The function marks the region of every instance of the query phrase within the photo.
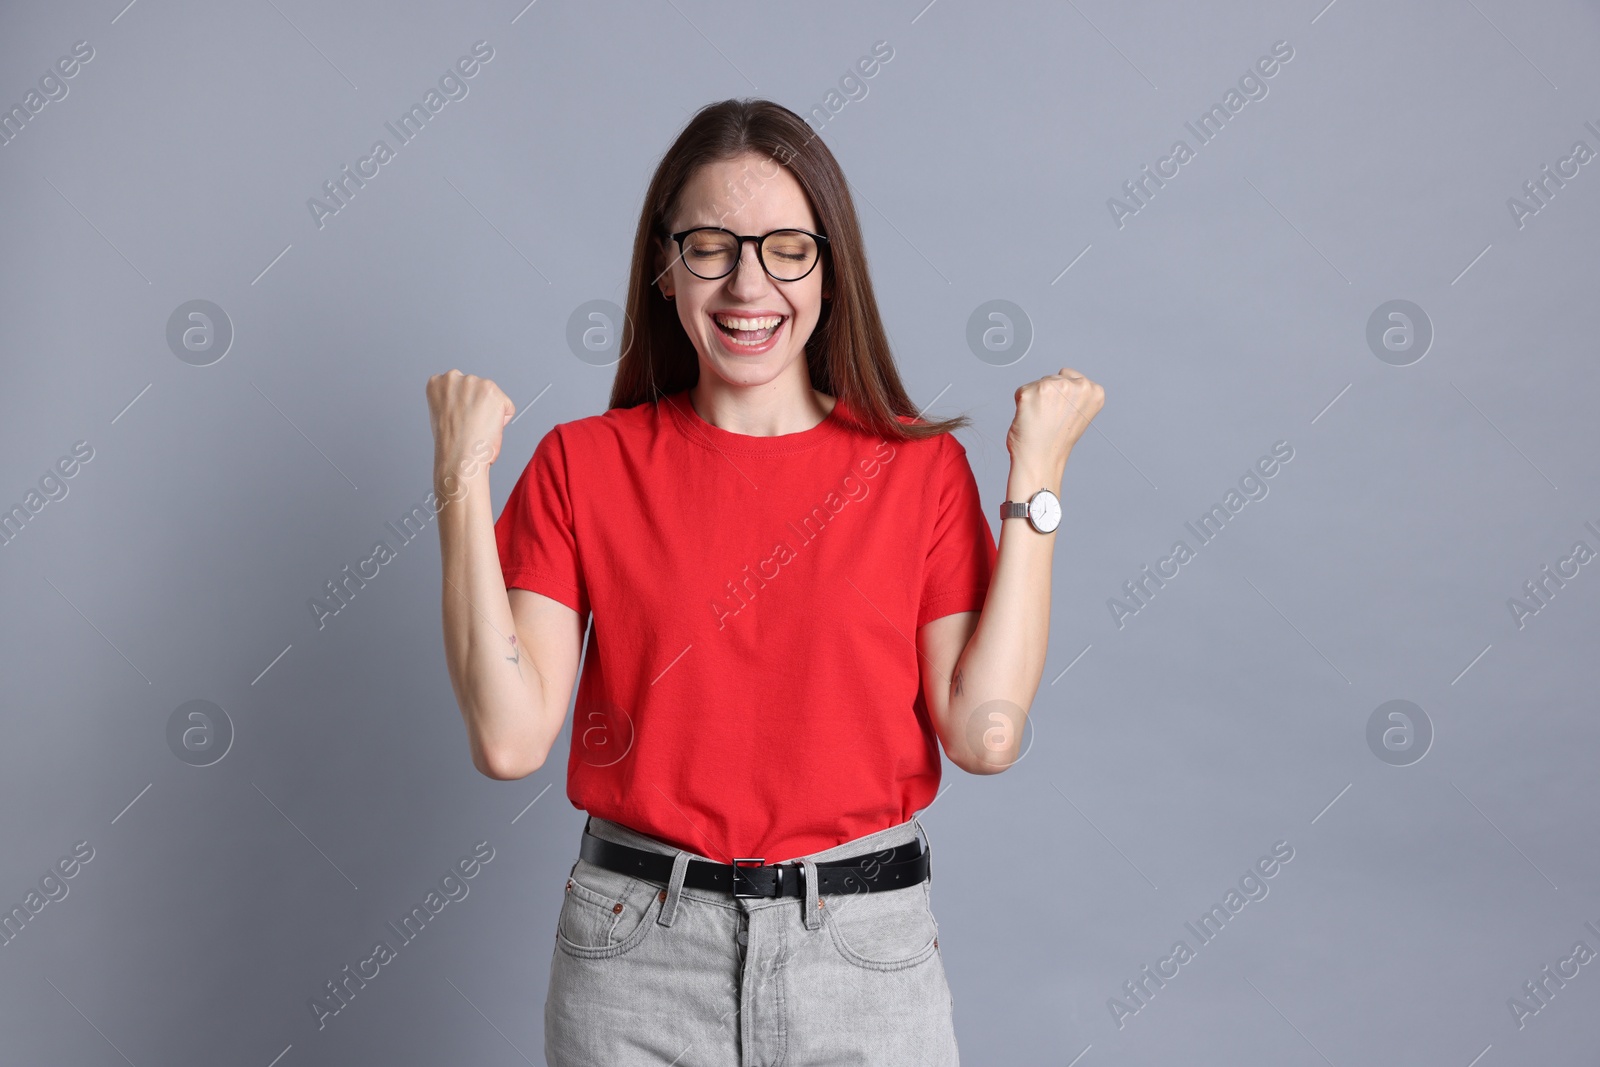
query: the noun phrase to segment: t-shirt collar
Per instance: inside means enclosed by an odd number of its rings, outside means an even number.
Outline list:
[[[670,421],[684,437],[711,451],[749,455],[791,454],[812,450],[832,437],[843,427],[847,411],[843,398],[835,398],[834,408],[815,427],[794,433],[772,436],[757,436],[735,433],[710,424],[695,410],[689,396],[689,390],[684,390],[658,400],[658,409],[665,408],[662,416]]]

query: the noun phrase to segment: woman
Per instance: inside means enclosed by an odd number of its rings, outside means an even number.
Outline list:
[[[515,408],[494,383],[453,370],[428,381],[439,489],[459,504],[440,512],[445,650],[476,768],[495,779],[524,778],[545,763],[577,684],[567,797],[589,815],[558,920],[545,1013],[546,1056],[552,1065],[957,1064],[952,1007],[930,905],[930,861],[915,814],[937,795],[941,751],[969,773],[994,773],[1013,763],[1046,656],[1055,498],[1071,448],[1103,404],[1102,388],[1068,369],[1020,387],[1007,440],[1012,465],[997,551],[964,449],[949,432],[967,419],[922,420],[901,385],[876,308],[854,207],[836,160],[797,115],[769,101],[728,101],[704,107],[687,125],[655,171],[636,232],[627,308],[630,324],[606,413],[552,426],[493,521],[487,474]]]

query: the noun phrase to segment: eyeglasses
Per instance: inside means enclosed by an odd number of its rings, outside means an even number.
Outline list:
[[[805,277],[814,269],[827,242],[827,236],[800,229],[779,229],[760,236],[738,235],[719,227],[705,226],[668,235],[678,244],[680,257],[690,272],[703,279],[713,280],[725,277],[734,270],[740,258],[744,241],[755,242],[758,262],[769,276],[778,281],[796,281]]]

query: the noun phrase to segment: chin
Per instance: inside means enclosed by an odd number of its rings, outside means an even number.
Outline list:
[[[728,384],[742,386],[756,386],[765,385],[776,379],[780,364],[767,365],[745,364],[730,366],[723,364],[713,364],[713,373]]]
[[[754,386],[767,384],[775,379],[788,362],[786,355],[782,353],[766,353],[761,358],[738,362],[735,357],[719,356],[713,359],[702,359],[702,371],[706,370],[730,384],[742,386]]]

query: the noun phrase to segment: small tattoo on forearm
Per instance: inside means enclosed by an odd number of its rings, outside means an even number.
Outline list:
[[[511,655],[504,658],[516,665],[519,673],[519,677],[521,677],[520,662],[520,650],[517,645],[516,634],[511,634],[508,639],[511,646]]]

